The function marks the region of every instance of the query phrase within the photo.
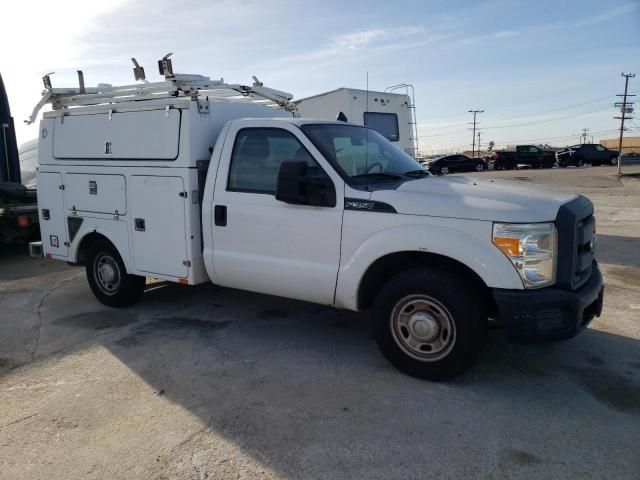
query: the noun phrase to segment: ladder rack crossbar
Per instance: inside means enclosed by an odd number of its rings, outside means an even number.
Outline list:
[[[291,103],[292,95],[288,93],[255,84],[251,86],[224,83],[223,79],[217,80],[211,80],[205,76],[176,74],[173,78],[166,81],[117,86],[105,84],[100,84],[96,87],[80,88],[49,88],[43,91],[43,96],[26,122],[28,124],[33,123],[39,111],[45,104],[50,103],[54,110],[66,109],[77,107],[141,101],[155,99],[185,97],[194,99],[206,97],[223,99],[233,101],[250,102],[291,111],[295,110],[295,106]]]

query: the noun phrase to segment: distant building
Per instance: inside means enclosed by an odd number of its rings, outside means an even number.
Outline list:
[[[623,153],[634,152],[640,153],[640,137],[636,136],[636,137],[623,137],[622,151]],[[614,139],[605,139],[600,141],[600,144],[605,147],[610,149],[617,150],[619,147],[619,137]]]

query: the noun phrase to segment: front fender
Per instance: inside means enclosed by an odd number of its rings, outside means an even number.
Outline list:
[[[491,224],[487,222],[466,222],[465,231],[447,226],[425,225],[406,225],[390,227],[373,234],[357,246],[347,258],[343,258],[339,269],[335,301],[336,306],[353,310],[357,310],[358,289],[366,271],[375,261],[389,254],[411,251],[432,253],[448,257],[465,265],[475,272],[489,288],[523,289],[524,287],[520,277],[513,265],[501,251],[491,243]]]

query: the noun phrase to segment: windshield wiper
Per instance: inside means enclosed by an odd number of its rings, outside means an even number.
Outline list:
[[[429,171],[424,169],[419,169],[421,170],[411,170],[413,171],[404,172],[404,175],[417,176],[429,176],[431,175]]]
[[[361,179],[372,178],[376,178],[385,179],[383,178],[392,179],[404,179],[404,176],[400,174],[385,172],[377,172],[373,173],[366,173],[352,176],[350,180]]]

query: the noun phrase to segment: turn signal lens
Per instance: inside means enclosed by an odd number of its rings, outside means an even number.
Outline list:
[[[519,239],[515,238],[495,237],[494,239],[494,243],[505,255],[510,256],[515,256],[519,255],[519,247],[520,243]]]

